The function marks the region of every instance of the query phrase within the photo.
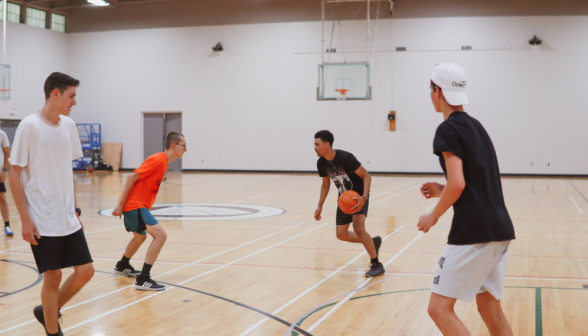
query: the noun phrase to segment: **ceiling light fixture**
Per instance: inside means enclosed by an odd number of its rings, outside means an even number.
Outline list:
[[[87,0],[87,2],[95,6],[109,6],[109,3],[103,0]]]

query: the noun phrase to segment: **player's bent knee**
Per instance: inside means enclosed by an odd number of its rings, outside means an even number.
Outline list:
[[[433,304],[429,304],[427,311],[429,316],[434,320],[438,318],[442,315],[441,309],[437,306]]]
[[[357,227],[359,228],[354,227],[354,231],[356,235],[360,238],[362,238],[368,234],[364,227]]]
[[[155,224],[157,225],[149,226],[147,228],[147,232],[155,238],[153,239],[164,240],[164,242],[167,238],[167,234],[166,232],[160,224]]]
[[[92,263],[88,263],[90,264],[83,265],[79,267],[77,267],[76,272],[80,278],[86,282],[87,282],[91,280],[95,273],[95,270]]]

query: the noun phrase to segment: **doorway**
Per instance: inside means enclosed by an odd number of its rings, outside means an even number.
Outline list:
[[[21,120],[4,119],[0,119],[0,129],[6,133],[8,137],[10,144],[12,145],[15,136],[16,130]]]

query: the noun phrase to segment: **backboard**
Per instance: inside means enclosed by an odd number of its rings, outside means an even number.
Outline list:
[[[10,90],[10,65],[6,64],[0,64],[0,99],[3,100],[9,100],[11,91]]]
[[[333,63],[329,64],[320,64],[318,68],[319,72],[319,85],[317,89],[317,100],[341,100],[341,95],[344,91],[345,96],[345,100],[371,100],[370,71],[370,65],[367,63]]]

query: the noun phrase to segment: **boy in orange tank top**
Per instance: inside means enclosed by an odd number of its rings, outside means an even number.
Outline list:
[[[121,274],[137,275],[135,288],[141,290],[164,290],[165,286],[156,283],[150,276],[150,271],[165,242],[167,235],[164,229],[153,216],[150,211],[156,199],[159,188],[167,170],[168,164],[182,157],[186,150],[186,142],[182,134],[171,132],[166,137],[165,152],[157,153],[149,157],[128,177],[118,204],[111,215],[121,217],[124,213],[124,222],[126,230],[133,233],[133,238],[129,243],[122,258],[116,265],[114,272]],[[135,270],[130,264],[130,260],[145,240],[148,232],[153,238],[146,255],[142,271]]]

